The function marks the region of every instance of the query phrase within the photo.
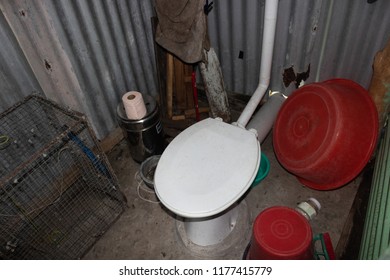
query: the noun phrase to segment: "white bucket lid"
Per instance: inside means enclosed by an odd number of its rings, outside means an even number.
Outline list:
[[[165,150],[160,159],[155,174],[155,191],[161,202],[169,209],[180,216],[191,218],[208,217],[221,212],[226,209],[239,199],[250,186],[256,175],[260,162],[260,146],[255,133],[231,124],[225,123],[218,119],[208,118],[191,126],[178,135]]]

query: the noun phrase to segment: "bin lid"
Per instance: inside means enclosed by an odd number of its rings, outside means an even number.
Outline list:
[[[144,95],[144,100],[147,112],[145,116],[141,119],[137,120],[132,120],[127,118],[123,103],[121,101],[117,106],[117,115],[116,115],[119,126],[128,131],[138,132],[146,130],[157,125],[155,124],[158,123],[160,118],[158,106],[154,98],[148,95]]]
[[[154,116],[156,114],[156,110],[157,104],[155,100],[152,96],[148,95],[143,95],[143,98],[145,105],[147,113],[146,114],[142,119],[138,120],[132,120],[127,118],[123,102],[120,102],[117,107],[117,116],[118,120],[122,123],[127,124],[129,123],[133,125],[136,124],[144,124],[150,122],[150,121]]]

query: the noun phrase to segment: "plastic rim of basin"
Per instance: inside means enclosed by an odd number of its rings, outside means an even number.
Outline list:
[[[254,181],[253,180],[252,187],[258,186],[257,185],[268,175],[270,168],[270,164],[269,160],[265,154],[263,153],[261,153],[261,157],[260,166]]]
[[[140,175],[142,179],[146,185],[147,186],[152,189],[154,189],[154,174],[158,163],[161,156],[159,155],[156,155],[149,157],[141,163],[140,170]]]

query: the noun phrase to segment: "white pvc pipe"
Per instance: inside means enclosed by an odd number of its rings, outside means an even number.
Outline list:
[[[257,132],[258,138],[257,136],[259,142],[262,143],[266,137],[269,133],[274,123],[280,108],[286,99],[286,96],[278,92],[275,92],[269,97],[267,101],[253,117],[247,126],[247,129],[255,129]]]
[[[269,85],[271,71],[273,51],[277,17],[278,5],[279,0],[266,0],[265,6],[264,27],[262,46],[261,61],[260,67],[259,84],[248,103],[241,114],[237,122],[238,126],[245,127],[259,103],[263,97]]]

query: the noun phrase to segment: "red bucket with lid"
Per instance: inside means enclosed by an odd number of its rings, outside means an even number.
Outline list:
[[[256,218],[253,227],[253,231],[251,243],[248,253],[248,259],[253,260],[301,260],[314,258],[312,230],[309,223],[304,216],[295,210],[287,207],[274,206],[266,209],[259,214]]]
[[[366,90],[358,84],[350,80],[344,79],[333,79],[324,82],[305,85],[297,90],[285,101],[280,110],[274,125],[273,133],[274,149],[277,159],[285,169],[294,174],[303,185],[320,190],[329,190],[343,186],[355,178],[362,170],[370,158],[376,146],[378,131],[378,117],[376,108],[371,98]]]

